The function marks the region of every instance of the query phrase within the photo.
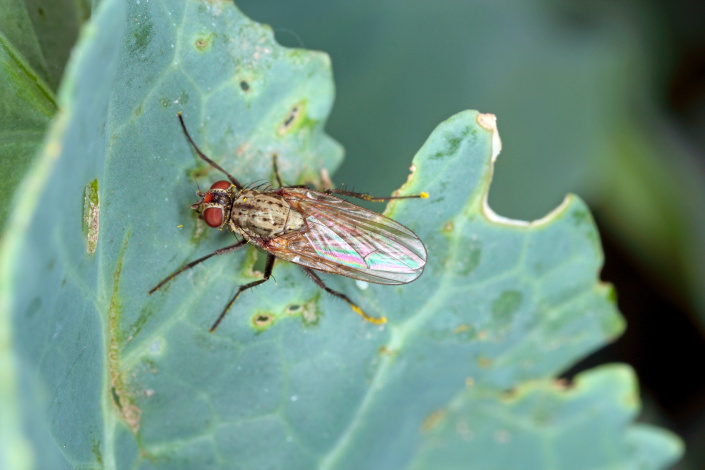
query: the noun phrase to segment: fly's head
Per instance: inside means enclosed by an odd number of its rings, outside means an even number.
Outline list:
[[[197,210],[207,225],[214,228],[220,228],[227,223],[230,217],[230,209],[232,205],[234,187],[230,181],[221,180],[213,184],[207,192],[197,191],[197,196],[201,199],[191,206],[192,209]]]

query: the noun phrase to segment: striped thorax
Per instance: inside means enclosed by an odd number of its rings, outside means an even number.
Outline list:
[[[235,197],[232,203],[230,219],[230,228],[235,232],[240,234],[247,239],[256,238],[270,239],[276,237],[302,229],[305,225],[303,215],[292,208],[286,200],[275,192],[265,192],[254,190],[241,190]]]
[[[216,228],[228,227],[232,231],[248,240],[255,239],[270,239],[301,230],[305,225],[304,218],[302,214],[291,206],[284,198],[275,191],[262,191],[247,189],[237,190],[229,181],[217,181],[206,193],[198,192],[200,200],[191,207],[200,212],[207,225]]]

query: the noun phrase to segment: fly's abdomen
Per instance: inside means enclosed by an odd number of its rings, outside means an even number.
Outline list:
[[[230,221],[235,231],[242,232],[250,238],[271,238],[299,230],[305,225],[302,215],[288,204],[284,198],[274,193],[249,190],[243,190],[237,196],[232,205]]]

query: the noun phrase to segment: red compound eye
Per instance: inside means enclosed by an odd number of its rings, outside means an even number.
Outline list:
[[[203,218],[207,225],[213,228],[217,228],[221,225],[223,218],[222,209],[217,207],[211,207],[204,210],[203,214]]]
[[[212,185],[210,189],[221,189],[226,190],[230,188],[231,184],[229,181],[222,180],[216,182]]]

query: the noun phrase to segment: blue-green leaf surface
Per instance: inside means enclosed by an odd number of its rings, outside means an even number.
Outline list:
[[[242,181],[272,181],[271,156],[277,154],[284,181],[322,183],[343,158],[340,146],[322,132],[334,96],[329,63],[324,54],[279,47],[269,29],[244,18],[229,2],[189,0],[178,2],[104,0],[79,46],[59,96],[62,109],[29,182],[29,194],[14,216],[2,251],[2,288],[11,298],[13,349],[42,391],[43,429],[53,437],[53,446],[40,450],[63,460],[64,466],[119,468],[283,468],[290,469],[431,468],[436,458],[462,469],[465,441],[452,444],[458,453],[445,452],[437,445],[456,441],[447,417],[471,415],[487,403],[516,418],[545,409],[523,398],[518,405],[501,397],[515,387],[519,396],[547,395],[557,428],[566,428],[582,403],[569,392],[549,390],[541,384],[621,332],[624,326],[615,308],[612,287],[597,282],[602,260],[597,232],[585,205],[573,195],[545,219],[528,224],[500,218],[485,205],[499,142],[494,117],[468,110],[440,124],[413,159],[413,173],[401,193],[430,192],[430,199],[401,201],[388,206],[386,214],[413,229],[427,245],[430,260],[421,279],[403,287],[377,286],[329,276],[324,281],[353,298],[368,313],[390,319],[383,327],[365,322],[344,303],[322,291],[290,263],[276,263],[272,280],[242,295],[214,334],[207,330],[238,286],[262,275],[253,249],[207,261],[149,297],[147,291],[181,264],[233,242],[232,234],[207,229],[188,208],[195,201],[193,175],[205,186],[223,177],[202,165],[177,126],[176,113],[180,111],[199,146]],[[629,424],[638,399],[625,416],[597,412],[589,420],[623,435],[626,445],[596,443],[595,450],[608,465],[639,463],[631,448],[653,443],[658,463],[672,460],[680,451],[671,435],[641,432]],[[501,468],[502,433],[489,424],[474,431],[484,445],[472,455],[487,468]],[[614,383],[630,388],[631,376],[623,372],[590,382],[586,397],[605,407],[617,406]],[[553,451],[566,461],[578,457],[582,430],[572,442]],[[527,439],[540,439],[540,430],[526,429]]]
[[[604,366],[599,369],[579,374],[572,386],[567,387],[565,383],[544,381],[531,382],[503,394],[474,385],[459,393],[446,409],[437,410],[429,416],[424,429],[427,435],[418,459],[412,467],[416,469],[434,468],[461,469],[511,468],[524,470],[617,468],[622,469],[659,469],[671,463],[672,456],[682,451],[678,442],[670,439],[660,430],[648,425],[629,425],[638,410],[638,393],[634,374],[625,366]]]

